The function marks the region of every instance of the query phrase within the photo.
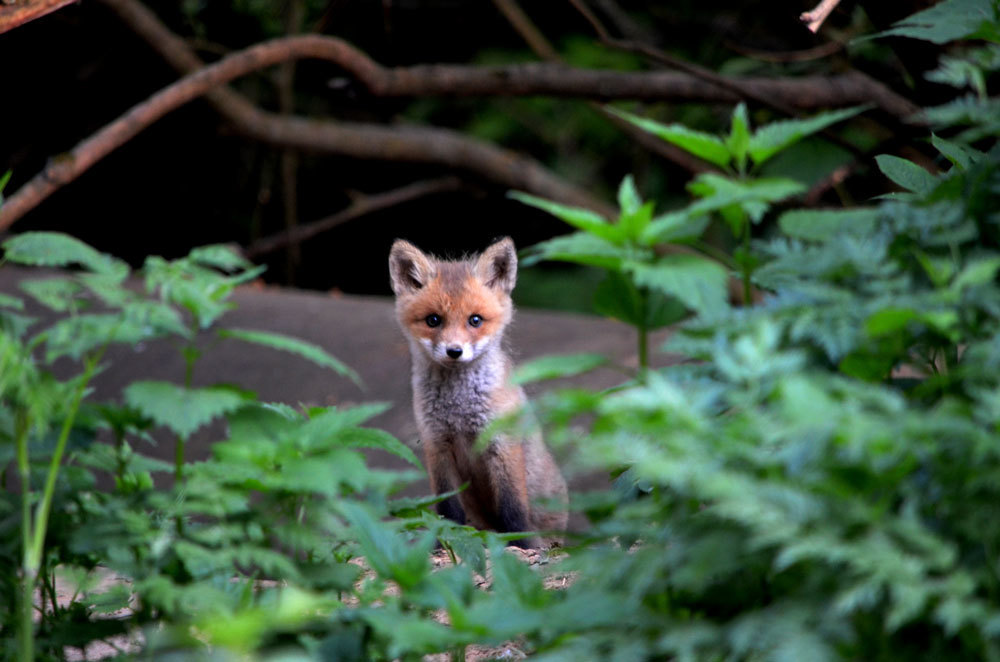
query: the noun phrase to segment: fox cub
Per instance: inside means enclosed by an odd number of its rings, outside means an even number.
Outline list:
[[[567,487],[551,455],[538,434],[522,439],[499,435],[478,455],[473,447],[479,434],[491,420],[526,403],[523,390],[510,382],[511,362],[501,346],[503,334],[513,315],[511,295],[516,280],[517,258],[513,241],[504,237],[475,258],[458,261],[437,260],[406,241],[398,240],[392,246],[389,261],[392,288],[396,296],[396,316],[409,342],[413,365],[412,380],[414,410],[432,488],[435,494],[451,491],[468,482],[468,488],[438,504],[438,513],[457,522],[500,532],[565,530]],[[537,548],[543,544],[537,537],[512,543],[525,548]],[[545,510],[536,500],[546,499],[553,509]]]

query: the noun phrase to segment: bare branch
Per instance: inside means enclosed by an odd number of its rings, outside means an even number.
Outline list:
[[[589,106],[633,140],[649,151],[660,156],[693,173],[701,172],[706,169],[703,162],[677,147],[650,134],[615,115],[598,102],[590,101]],[[493,0],[509,20],[512,26],[539,57],[553,63],[562,63],[562,59],[544,36],[530,20],[515,0]],[[587,9],[582,4],[580,9]]]
[[[5,3],[0,5],[0,33],[6,32],[26,23],[46,15],[78,0],[35,0],[33,1],[9,5]]]
[[[245,256],[252,259],[290,245],[298,244],[335,227],[368,214],[433,194],[457,190],[461,187],[461,181],[455,177],[445,177],[440,179],[420,181],[382,193],[362,197],[346,208],[326,218],[254,241],[243,251]]]
[[[10,197],[0,211],[0,231],[8,226],[58,188],[76,178],[90,166],[168,112],[202,94],[245,135],[277,145],[370,159],[395,160],[441,165],[471,172],[508,188],[520,189],[566,203],[591,208],[610,216],[612,209],[589,193],[566,182],[532,159],[446,129],[322,122],[295,117],[282,117],[260,110],[239,94],[219,86],[241,75],[291,59],[307,57],[328,60],[351,72],[364,86],[377,96],[407,96],[540,95],[606,99],[677,100],[734,102],[739,94],[689,75],[665,72],[629,73],[575,69],[556,64],[540,64],[493,68],[435,65],[393,69],[380,66],[356,48],[336,38],[306,35],[265,42],[231,55],[180,80],[157,93],[63,155],[53,158],[46,168]],[[799,107],[830,107],[871,101],[890,113],[905,118],[917,108],[875,81],[856,73],[832,77],[805,79],[745,79],[737,82],[740,91],[786,100]],[[133,0],[103,0],[180,71],[196,70],[202,63],[183,41],[167,29],[149,10]]]
[[[799,18],[802,22],[807,24],[807,29],[816,34],[823,23],[837,6],[841,0],[823,0],[812,10],[801,14]]]
[[[493,0],[494,4],[521,37],[538,56],[547,61],[556,61],[560,59],[556,50],[523,11],[519,5],[512,0]]]

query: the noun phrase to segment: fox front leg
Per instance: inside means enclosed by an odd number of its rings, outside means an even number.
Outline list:
[[[493,443],[483,456],[494,502],[494,526],[499,533],[529,531],[533,529],[527,490],[526,471],[523,446],[518,443],[504,441]],[[511,545],[526,549],[537,549],[542,547],[541,541],[536,535],[509,542]]]
[[[425,460],[433,494],[438,495],[457,489],[460,485],[453,454],[447,447],[431,444],[425,447]],[[466,525],[467,518],[457,495],[453,495],[437,503],[436,508],[439,515],[460,525]]]

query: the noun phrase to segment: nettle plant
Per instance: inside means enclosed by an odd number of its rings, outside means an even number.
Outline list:
[[[570,207],[518,192],[510,194],[513,198],[553,214],[579,231],[535,245],[527,252],[526,265],[545,259],[565,261],[602,268],[608,273],[595,293],[594,310],[637,328],[639,365],[643,372],[648,366],[648,331],[674,323],[693,313],[712,320],[727,311],[729,270],[737,269],[742,277],[744,302],[752,299],[752,275],[757,259],[750,248],[753,224],[759,224],[774,204],[804,192],[803,183],[787,178],[755,176],[761,165],[806,137],[861,112],[859,108],[826,113],[810,119],[776,121],[751,132],[745,105],[740,103],[732,114],[730,135],[724,137],[698,131],[676,124],[667,125],[615,109],[617,115],[721,169],[717,172],[705,172],[694,178],[687,188],[697,198],[687,207],[654,216],[654,202],[643,202],[630,175],[624,179],[618,191],[619,216],[614,223],[589,210]],[[723,219],[743,246],[732,257],[722,254],[700,240],[714,213]]]
[[[582,548],[573,550],[565,566],[580,571],[566,595],[591,594],[596,604],[614,605],[614,624],[590,623],[541,659],[572,659],[573,654],[636,659],[866,659],[1000,659],[1000,517],[1000,286],[1000,131],[991,99],[976,96],[925,113],[937,128],[953,137],[930,136],[943,172],[933,173],[897,156],[879,156],[876,165],[902,190],[862,209],[788,210],[778,217],[775,237],[750,243],[754,269],[736,268],[763,295],[760,305],[707,310],[688,305],[694,315],[677,328],[666,348],[699,361],[646,373],[644,379],[604,393],[567,389],[543,396],[536,410],[552,443],[579,441],[576,459],[584,470],[626,466],[633,490],[576,498],[593,523]],[[538,248],[537,255],[609,267],[590,258],[611,253],[624,263],[627,241],[615,242],[598,222],[603,244],[566,209],[525,200],[552,211],[582,231]],[[997,34],[997,8],[994,2],[975,15],[950,15],[951,39]],[[922,33],[945,29],[918,16],[906,23]],[[560,363],[549,358],[542,377],[560,375]],[[749,200],[762,211],[780,198]],[[675,141],[682,132],[647,125]],[[580,361],[572,356],[561,367],[575,373]],[[754,222],[750,209],[729,218]],[[635,269],[620,272],[638,288]],[[961,0],[938,4],[954,13]],[[968,57],[979,67],[982,54],[973,49]],[[715,187],[696,206],[728,188]],[[644,259],[661,260],[651,246]]]
[[[4,263],[65,269],[20,281],[22,292],[49,311],[44,324],[27,315],[24,297],[0,294],[0,446],[5,491],[0,492],[1,628],[3,659],[63,659],[66,652],[101,640],[153,653],[171,650],[261,652],[294,643],[294,649],[354,659],[388,659],[417,650],[430,652],[482,638],[482,629],[420,637],[402,634],[399,628],[445,605],[412,591],[431,592],[429,552],[436,538],[464,562],[448,575],[471,590],[473,569],[484,572],[483,534],[442,522],[426,510],[435,499],[391,499],[391,493],[420,475],[414,453],[388,433],[361,425],[388,405],[300,409],[258,401],[252,393],[229,385],[194,387],[191,380],[207,333],[288,351],[357,381],[355,373],[320,348],[286,336],[253,330],[217,328],[234,288],[260,273],[229,249],[217,246],[197,249],[181,260],[150,257],[136,279],[126,264],[63,234],[35,232],[4,241]],[[91,402],[89,384],[106,362],[106,350],[111,344],[131,345],[160,338],[174,339],[186,366],[184,384],[142,380],[127,386],[123,403]],[[196,430],[218,417],[226,418],[226,436],[213,445],[211,459],[192,463],[184,457],[185,443]],[[359,450],[376,447],[400,456],[415,466],[409,473],[369,470]],[[173,464],[147,456],[143,451],[159,428],[175,447]],[[390,581],[406,590],[403,596],[388,599],[395,609],[371,610]],[[362,553],[373,570],[371,578],[359,589],[360,566],[347,562]],[[156,488],[155,473],[174,474],[171,487]],[[75,588],[68,600],[57,600],[57,582]],[[97,490],[98,476],[113,477],[113,490]]]

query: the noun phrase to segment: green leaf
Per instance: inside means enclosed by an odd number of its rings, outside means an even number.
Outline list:
[[[679,124],[673,124],[667,125],[614,108],[609,108],[610,112],[653,134],[666,141],[708,162],[723,168],[727,166],[731,159],[730,151],[725,144],[718,136],[694,130]]]
[[[701,315],[716,316],[727,308],[727,289],[728,273],[726,269],[717,263],[702,257],[691,255],[669,255],[662,258],[655,264],[627,263],[624,268],[632,275],[636,284],[656,290],[676,298],[691,310]]]
[[[2,207],[4,201],[4,197],[3,192],[10,179],[12,175],[12,170],[8,170],[2,175],[0,175],[0,207]]]
[[[66,234],[54,232],[27,232],[11,238],[4,242],[5,258],[11,262],[34,266],[64,267],[76,264],[95,272],[121,275],[128,272],[128,265],[115,258],[99,252],[88,245]]]
[[[932,133],[931,140],[933,146],[960,170],[964,171],[969,169],[973,164],[979,162],[986,154],[967,145],[943,139]]]
[[[915,310],[904,308],[885,308],[869,316],[865,323],[866,333],[871,337],[875,338],[896,333],[904,329],[912,321],[919,319],[919,314]]]
[[[593,211],[564,205],[517,191],[510,191],[507,196],[525,204],[545,211],[578,229],[614,243],[620,243],[624,238],[624,234],[621,228],[617,225],[609,223],[605,218]]]
[[[19,284],[24,291],[41,304],[52,310],[59,312],[64,312],[73,308],[80,302],[75,301],[82,289],[80,285],[68,278],[54,277],[55,278],[35,279],[23,281]]]
[[[841,232],[852,232],[865,233],[873,229],[880,211],[875,208],[855,208],[853,209],[823,210],[797,209],[786,212],[779,217],[778,222],[780,227],[785,234],[794,238],[818,241],[827,241]]]
[[[995,0],[944,0],[927,9],[896,22],[890,29],[877,34],[871,38],[877,38],[893,36],[901,36],[924,40],[937,44],[941,44],[965,38],[984,38],[995,42],[1000,41],[997,32],[997,9]]]
[[[514,383],[521,384],[557,378],[568,377],[590,371],[606,363],[607,359],[602,355],[594,353],[580,353],[569,355],[556,355],[546,356],[520,365],[515,371],[512,379]]]
[[[692,213],[688,210],[680,210],[664,214],[652,219],[640,238],[641,243],[648,245],[654,245],[660,243],[688,243],[696,240],[701,236],[711,219],[707,214],[700,214]]]
[[[807,136],[822,130],[831,125],[853,116],[868,109],[864,106],[824,113],[808,119],[792,119],[773,122],[757,129],[750,139],[748,149],[751,158],[757,167],[772,157],[776,154]]]
[[[159,336],[159,330],[145,321],[120,314],[102,314],[80,314],[63,318],[39,334],[38,339],[44,339],[46,346],[46,361],[51,362],[65,355],[78,360],[90,352],[110,343],[133,344]]]
[[[621,209],[618,225],[622,232],[623,239],[636,240],[650,223],[654,207],[654,202],[643,204],[634,183],[632,176],[628,175],[624,178],[619,189],[618,198]]]
[[[308,342],[280,334],[258,330],[242,329],[220,329],[218,333],[220,337],[240,340],[295,354],[316,364],[333,370],[339,374],[349,378],[358,385],[362,385],[359,375],[353,370],[318,346]]]
[[[2,293],[0,293],[0,307],[11,308],[18,310],[24,310],[24,304],[23,300],[17,297]]]
[[[642,200],[636,188],[633,176],[630,173],[623,178],[618,191],[618,203],[623,216],[635,214],[643,204]]]
[[[579,232],[568,235],[560,236],[533,246],[526,250],[525,265],[533,264],[543,259],[562,261],[616,270],[621,268],[623,260],[639,258],[644,254],[628,247],[618,246],[592,234]]]
[[[347,448],[368,448],[381,450],[392,454],[419,468],[423,466],[412,450],[388,432],[374,428],[352,428],[337,433],[336,437],[341,445]]]
[[[905,159],[890,155],[883,154],[876,156],[876,161],[881,171],[892,181],[906,190],[922,194],[930,193],[934,189],[938,182],[936,177],[921,167]]]
[[[640,292],[629,276],[619,272],[612,271],[607,273],[594,292],[593,304],[595,312],[619,320],[636,327],[650,330],[660,328],[679,321],[688,315],[687,309],[675,298],[656,291]]]
[[[189,253],[189,259],[195,263],[215,268],[225,272],[233,272],[253,268],[252,264],[236,251],[232,246],[220,244],[197,247]]]
[[[726,146],[736,163],[739,173],[745,172],[747,158],[751,137],[746,106],[742,101],[735,108],[732,115],[730,134],[726,141]]]
[[[1000,270],[1000,257],[994,257],[972,261],[966,265],[951,284],[950,289],[955,292],[959,293],[968,288],[993,282],[996,278],[997,271]]]
[[[233,411],[245,405],[249,401],[248,394],[224,387],[187,388],[166,382],[158,381],[137,381],[129,385],[124,391],[125,400],[128,405],[136,409],[156,423],[170,429],[185,439],[198,429],[217,417]]]
[[[412,589],[422,580],[429,575],[431,570],[428,557],[429,548],[433,543],[433,537],[427,535],[417,544],[410,545],[403,536],[398,535],[387,523],[376,520],[363,505],[345,501],[338,505],[344,516],[348,520],[369,564],[382,578],[396,580],[403,589]]]
[[[791,179],[775,178],[766,178],[746,180],[735,180],[713,173],[702,173],[688,184],[689,191],[702,198],[688,207],[688,213],[698,215],[714,211],[719,211],[725,214],[728,209],[737,208],[747,215],[754,223],[760,222],[772,203],[782,200],[805,191],[804,185]]]

